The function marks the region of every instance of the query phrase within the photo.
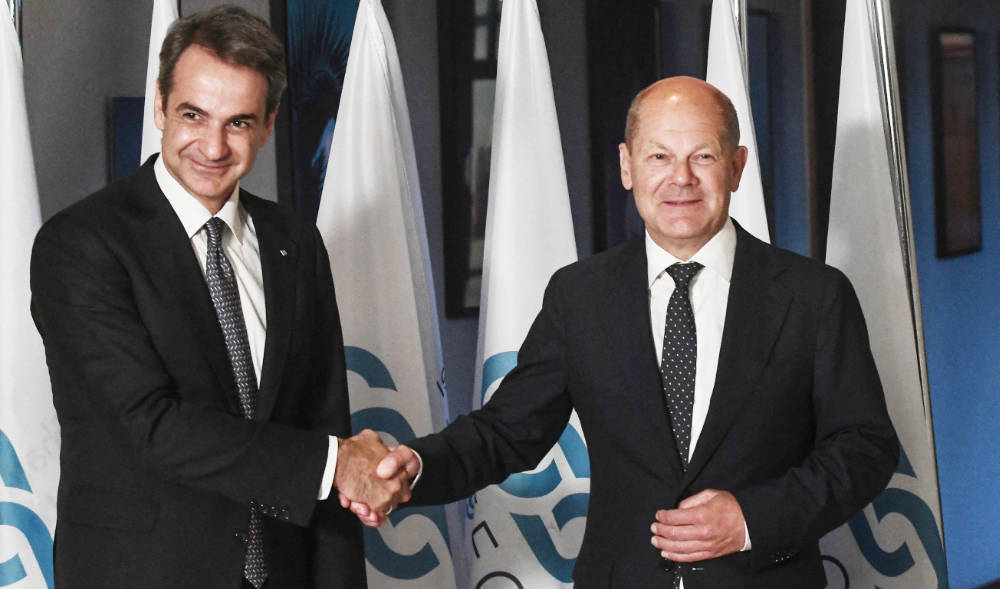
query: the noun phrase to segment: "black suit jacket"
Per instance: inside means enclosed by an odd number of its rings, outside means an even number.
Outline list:
[[[155,181],[151,159],[134,175],[112,185],[57,214],[42,227],[35,241],[31,269],[34,319],[44,341],[62,440],[55,552],[56,586],[78,588],[238,588],[241,582],[249,508],[264,514],[271,589],[364,586],[363,546],[358,521],[334,502],[316,503],[328,449],[327,434],[350,435],[348,400],[340,327],[327,254],[316,229],[275,205],[241,190],[240,200],[253,220],[259,240],[266,304],[267,332],[256,420],[241,419],[232,372],[222,335],[203,275],[182,225]]]
[[[819,537],[856,513],[885,486],[898,460],[898,442],[888,417],[859,304],[847,278],[831,267],[760,242],[737,226],[738,238],[717,375],[707,419],[686,473],[682,469],[670,428],[650,326],[645,252],[643,238],[561,269],[551,278],[542,307],[520,350],[517,365],[483,409],[460,418],[441,433],[411,442],[424,461],[424,473],[413,494],[416,502],[452,501],[520,470],[534,468],[561,433],[573,408],[579,413],[591,460],[591,493],[586,531],[573,574],[578,588],[669,587],[669,564],[650,543],[650,526],[658,509],[673,508],[684,498],[708,488],[728,490],[738,499],[749,529],[753,550],[693,564],[678,564],[687,589],[743,587],[824,587],[825,581],[817,544]]]

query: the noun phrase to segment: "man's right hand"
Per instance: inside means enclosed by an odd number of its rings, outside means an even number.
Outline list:
[[[410,481],[418,474],[421,465],[418,457],[411,449],[404,445],[399,445],[388,449],[388,453],[384,454],[379,462],[375,471],[378,480],[387,482],[403,480],[406,487],[406,498],[396,503],[404,502],[409,499]],[[339,497],[342,506],[351,510],[365,526],[376,527],[384,524],[391,509],[384,510],[364,501],[352,498],[341,490]]]
[[[398,504],[410,500],[410,478],[416,474],[416,469],[411,475],[407,468],[394,468],[395,459],[390,459],[386,468],[381,467],[390,451],[374,431],[366,429],[352,438],[340,439],[333,486],[338,490],[341,504],[345,507],[351,507],[365,525],[376,526],[384,523],[386,515]],[[391,473],[387,472],[389,468],[393,468]]]

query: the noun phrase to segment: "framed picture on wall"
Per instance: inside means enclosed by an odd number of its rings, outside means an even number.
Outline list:
[[[279,37],[284,37],[287,56],[288,86],[279,115],[276,138],[279,170],[279,198],[290,201],[294,209],[310,221],[316,218],[339,104],[359,0],[271,0],[271,22]]]
[[[109,174],[108,183],[124,178],[135,172],[143,162],[140,161],[145,98],[141,97],[112,97],[110,105],[110,153],[108,170]]]
[[[949,257],[981,251],[982,246],[981,202],[979,181],[980,169],[978,143],[978,124],[976,90],[976,55],[974,30],[961,28],[944,28],[933,31],[931,45],[932,61],[931,65],[935,143],[935,214],[937,256]]]
[[[438,0],[438,14],[440,61],[440,84],[445,285],[445,309],[448,318],[475,316],[479,311],[492,138],[492,123],[496,79],[500,8],[500,0]]]

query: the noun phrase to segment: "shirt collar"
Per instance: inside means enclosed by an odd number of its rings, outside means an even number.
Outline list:
[[[188,239],[193,237],[213,215],[176,180],[167,170],[162,157],[158,157],[154,164],[154,172],[158,185],[180,220],[186,232]],[[215,216],[223,220],[230,229],[238,241],[242,245],[246,221],[246,213],[239,201],[239,184],[237,183],[230,197]]]
[[[704,268],[716,274],[728,283],[731,279],[735,255],[737,235],[732,220],[728,218],[722,229],[711,238],[688,262],[696,261],[702,264]],[[647,260],[647,284],[650,286],[662,275],[666,268],[681,261],[655,243],[647,231],[645,235],[645,248]]]

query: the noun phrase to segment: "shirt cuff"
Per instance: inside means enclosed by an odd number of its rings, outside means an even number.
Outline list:
[[[414,477],[410,483],[410,490],[412,491],[416,486],[422,475],[424,465],[422,458],[419,453],[411,449],[411,450],[418,460],[419,466],[418,473]]]
[[[745,542],[741,552],[743,552],[751,550],[752,546],[748,528],[746,521],[744,519],[745,537]]]
[[[328,499],[331,493],[333,485],[336,468],[338,453],[338,437],[330,435],[329,437],[329,447],[326,465],[324,470],[318,495],[318,500],[324,500]]]

